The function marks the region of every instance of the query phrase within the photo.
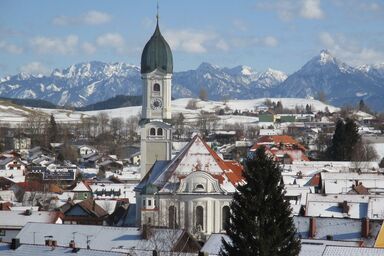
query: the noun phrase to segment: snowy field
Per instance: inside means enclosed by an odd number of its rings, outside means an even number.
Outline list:
[[[10,123],[15,125],[18,123],[25,121],[29,111],[39,111],[47,115],[53,114],[57,122],[70,123],[80,122],[82,118],[95,116],[101,112],[107,113],[111,119],[117,117],[125,120],[130,117],[139,115],[141,112],[141,106],[126,107],[122,108],[94,111],[77,111],[58,109],[50,109],[28,108],[11,106],[7,106],[4,102],[0,101],[0,123]],[[174,114],[182,112],[187,122],[189,119],[191,122],[196,119],[201,111],[214,112],[220,109],[229,108],[232,110],[245,111],[254,111],[255,107],[259,106],[264,104],[266,98],[255,99],[251,100],[230,100],[226,102],[220,101],[205,101],[197,100],[196,109],[187,109],[188,102],[194,99],[188,98],[183,98],[172,101],[172,111]],[[295,109],[296,106],[305,108],[307,104],[311,106],[313,111],[324,111],[327,106],[330,112],[338,111],[340,109],[333,106],[325,104],[319,101],[311,99],[293,98],[267,98],[274,102],[281,101],[284,108]],[[259,118],[255,117],[228,115],[218,116],[220,118],[219,125],[224,123],[228,124],[239,123],[248,124],[257,122]]]

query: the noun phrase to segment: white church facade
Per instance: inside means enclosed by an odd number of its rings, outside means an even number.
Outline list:
[[[230,213],[229,206],[237,185],[243,183],[242,166],[236,162],[223,160],[197,135],[171,160],[172,128],[168,122],[171,118],[171,87],[173,68],[173,62],[171,49],[161,34],[157,22],[156,30],[144,48],[141,60],[141,69],[143,84],[143,101],[141,125],[141,169],[142,179],[139,185],[135,188],[136,196],[136,220],[138,227],[146,224],[157,227],[183,228],[193,234],[196,238],[204,240],[206,236],[212,233],[223,232]]]

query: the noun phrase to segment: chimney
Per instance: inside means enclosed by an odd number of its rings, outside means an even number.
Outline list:
[[[369,217],[368,219],[367,217],[362,219],[362,225],[361,236],[364,238],[368,238],[370,234],[370,224]]]
[[[52,244],[53,240],[49,239],[46,239],[45,241],[45,245],[48,246],[52,246]]]
[[[13,250],[16,250],[20,245],[20,239],[18,238],[12,238],[11,244],[10,248]]]
[[[309,228],[309,238],[315,238],[317,232],[316,227],[316,219],[314,217],[310,217]]]
[[[73,240],[71,240],[69,244],[69,248],[75,249],[76,247],[75,241]]]

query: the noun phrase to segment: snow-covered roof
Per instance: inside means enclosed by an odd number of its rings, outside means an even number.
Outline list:
[[[336,218],[352,218],[359,219],[363,218],[368,217],[368,205],[370,197],[366,195],[345,194],[339,195],[331,195],[311,194],[307,194],[306,215],[307,216],[335,217]],[[344,202],[346,203],[346,209],[343,208]]]
[[[376,221],[370,220],[369,225],[370,235],[366,238],[362,236],[362,227],[364,220],[358,219],[339,218],[335,218],[315,217],[316,226],[316,230],[315,234],[314,239],[326,240],[329,235],[333,237],[333,240],[354,241],[363,241],[365,246],[369,247],[374,245],[377,236],[380,230],[383,221]],[[294,216],[293,220],[297,230],[298,235],[302,238],[309,238],[310,233],[310,217],[304,217]]]
[[[85,184],[85,183],[81,181],[82,182],[78,182],[75,188],[72,189],[73,192],[86,192],[90,191],[90,188],[86,185]]]
[[[353,256],[359,256],[363,255],[376,256],[384,256],[384,248],[376,248],[358,247],[354,247],[334,246],[326,246],[326,247],[322,255],[323,256],[346,256],[344,255]]]
[[[57,221],[59,212],[37,211],[30,211],[30,215],[25,212],[27,211],[0,211],[0,227],[4,229],[5,228],[15,228],[20,229],[29,222],[50,223],[54,223]]]
[[[179,240],[179,239],[185,232],[181,230],[159,229],[152,229],[152,236],[148,239],[143,239],[142,231],[137,228],[131,228],[115,227],[91,225],[77,225],[55,224],[48,224],[28,223],[17,235],[21,243],[32,244],[45,244],[45,237],[43,236],[49,235],[53,237],[53,240],[56,240],[58,246],[68,246],[69,243],[75,235],[75,243],[78,248],[87,248],[87,238],[90,240],[89,245],[91,249],[100,250],[127,252],[131,249],[141,250],[153,250],[157,244],[159,250],[170,251],[172,248],[174,242]]]
[[[72,248],[68,248],[69,244],[65,247],[57,247],[59,246],[54,247],[42,245],[24,244],[20,245],[16,250],[10,249],[10,244],[6,244],[2,245],[0,242],[0,254],[3,256],[23,256],[40,255],[61,256],[65,256],[73,254],[77,256],[123,256],[127,254],[125,253],[114,252],[108,251],[101,251],[89,249],[79,249],[74,252]]]
[[[182,179],[195,171],[204,171],[219,181],[219,184],[224,184],[224,181],[228,181],[225,186],[231,186],[225,191],[229,192],[228,190],[233,191],[238,184],[243,182],[242,171],[242,166],[236,162],[232,161],[224,161],[197,135],[170,161],[157,161],[152,168],[140,183],[136,189],[140,190],[147,184],[152,184],[161,189],[169,182],[175,183],[177,180]]]
[[[214,233],[210,235],[208,239],[203,246],[200,251],[208,254],[209,255],[219,255],[220,250],[222,246],[222,239],[223,239],[227,242],[229,242],[231,239],[225,234],[218,233]]]
[[[322,256],[324,251],[326,247],[330,245],[335,246],[341,246],[346,247],[344,246],[352,247],[356,247],[360,246],[360,242],[356,241],[344,241],[324,240],[303,239],[301,241],[301,250],[299,254],[299,256]]]

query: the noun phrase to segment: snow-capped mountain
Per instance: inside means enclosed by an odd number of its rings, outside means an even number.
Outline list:
[[[286,79],[287,76],[282,72],[269,69],[265,72],[261,73],[257,73],[250,68],[245,66],[239,66],[232,68],[222,68],[206,63],[202,63],[196,70],[192,70],[175,73],[173,77],[173,96],[177,98],[182,97],[191,97],[199,95],[200,90],[204,89],[208,91],[210,99],[219,100],[224,98],[239,99],[261,97],[266,96],[270,96],[267,89],[272,88],[276,86]]]
[[[346,104],[355,105],[362,98],[368,105],[377,110],[384,110],[384,103],[380,98],[384,97],[384,76],[380,75],[378,69],[358,67],[358,68],[353,67],[336,59],[327,50],[322,50],[319,55],[314,57],[299,70],[288,77],[284,82],[280,84],[275,92],[276,95],[287,97],[315,97],[319,92],[323,92],[326,96],[329,102],[337,106],[341,106]]]
[[[13,76],[5,77],[0,80],[0,96],[8,98],[22,98],[43,99],[59,105],[83,106],[111,98],[117,95],[141,95],[142,91],[142,84],[140,76],[140,68],[136,66],[120,63],[109,64],[101,62],[93,61],[94,62],[76,64],[62,70],[56,69],[48,76],[36,75],[38,76],[22,73]],[[248,94],[248,98],[256,94],[251,92],[256,88],[267,88],[272,87],[280,83],[286,76],[283,72],[269,70],[265,73],[258,74],[248,67],[241,66],[230,69],[226,68],[220,68],[207,63],[202,63],[197,69],[183,72],[178,72],[174,74],[172,90],[172,96],[176,98],[183,97],[197,97],[202,88],[209,90],[209,99],[222,99],[223,97],[238,98],[244,98],[244,93],[252,93],[252,95]]]
[[[48,76],[37,76],[21,73],[3,80],[0,84],[0,96],[8,98],[22,98],[43,99],[59,105],[66,105],[81,106],[85,105],[112,97],[118,94],[134,95],[141,94],[140,68],[122,63],[108,64],[94,61],[94,62],[75,64],[63,70],[56,69]]]
[[[202,88],[206,90],[211,100],[232,99],[248,99],[266,97],[300,97],[305,98],[314,97],[321,92],[325,94],[329,102],[336,106],[349,105],[356,105],[362,98],[373,110],[384,111],[384,63],[379,65],[365,65],[357,67],[353,67],[335,58],[328,51],[323,50],[304,65],[300,70],[288,76],[283,72],[271,69],[259,73],[246,66],[238,66],[231,68],[223,68],[206,63],[202,63],[197,69],[173,73],[172,98],[191,97],[197,97]],[[111,64],[95,61],[76,64],[62,70],[57,69],[47,76],[26,74],[22,73],[12,76],[8,76],[0,79],[0,97],[43,99],[59,105],[83,106],[112,98],[117,95],[141,95],[142,89],[139,67],[122,63],[115,63]]]

